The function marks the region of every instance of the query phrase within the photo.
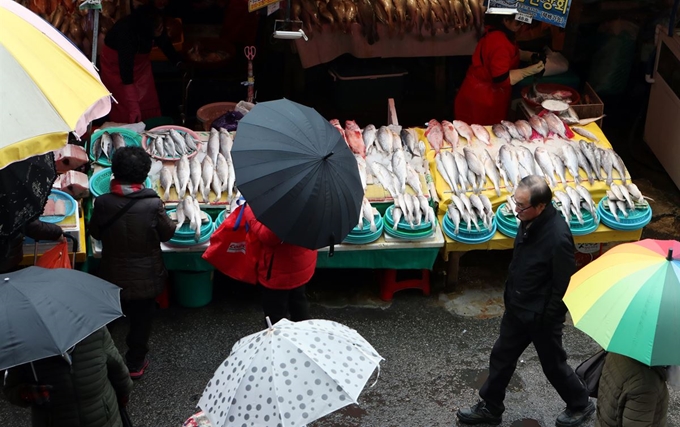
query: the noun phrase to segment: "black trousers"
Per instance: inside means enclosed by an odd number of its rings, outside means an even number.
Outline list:
[[[125,355],[126,364],[131,371],[135,371],[141,369],[144,363],[146,356],[149,351],[148,342],[150,338],[153,318],[156,307],[156,300],[152,298],[150,299],[128,300],[122,301],[122,306],[123,312],[129,320],[129,330],[126,339],[128,350]]]
[[[533,343],[538,355],[544,374],[566,404],[568,409],[577,410],[584,408],[588,403],[588,392],[567,362],[567,356],[562,344],[562,339],[564,324],[559,321],[552,321],[544,322],[537,316],[530,312],[514,312],[506,309],[501,322],[499,336],[493,347],[490,358],[489,376],[481,388],[479,394],[492,412],[502,413],[505,408],[503,404],[507,387],[516,368],[518,360],[529,344]]]
[[[298,321],[310,319],[308,302],[306,295],[306,286],[304,285],[288,290],[280,290],[272,289],[259,285],[261,296],[262,305],[265,317],[269,316],[272,325],[284,318],[288,318],[293,321]]]

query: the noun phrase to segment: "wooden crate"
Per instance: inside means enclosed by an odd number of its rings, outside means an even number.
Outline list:
[[[581,119],[598,117],[604,115],[604,105],[601,99],[590,85],[590,84],[586,82],[585,86],[580,95],[580,103],[572,106],[574,110]],[[603,120],[603,119],[596,121],[596,122],[601,129]]]

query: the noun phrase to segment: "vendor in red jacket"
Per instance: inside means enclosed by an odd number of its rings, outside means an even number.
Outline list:
[[[309,310],[305,290],[305,286],[314,274],[317,258],[317,251],[304,248],[284,242],[262,223],[253,218],[250,222],[250,232],[259,241],[261,246],[258,264],[258,283],[261,290],[264,315],[274,324],[283,318],[288,318],[293,321],[299,321],[309,319]]]
[[[514,15],[500,15],[486,14],[485,19],[486,28],[485,33],[479,41],[472,56],[472,62],[455,100],[455,118],[471,124],[492,125],[506,119],[511,99],[512,86],[524,78],[538,73],[544,69],[544,63],[540,61],[526,68],[518,69],[520,60],[531,61],[532,52],[520,51],[515,42],[515,34],[523,24],[515,19]]]

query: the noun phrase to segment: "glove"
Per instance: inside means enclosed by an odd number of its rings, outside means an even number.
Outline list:
[[[537,63],[521,69],[510,70],[509,75],[511,85],[514,85],[520,81],[525,78],[539,73],[545,69],[545,65],[541,60]]]
[[[141,121],[141,111],[139,107],[139,96],[136,88],[133,84],[123,85],[124,96],[124,100],[120,100],[128,111],[128,123],[136,123]]]
[[[21,399],[26,402],[32,405],[42,405],[44,406],[50,403],[50,393],[53,388],[51,385],[44,385],[24,384],[19,387],[18,391]]]
[[[118,405],[121,407],[126,407],[129,401],[129,395],[120,395],[117,397]]]

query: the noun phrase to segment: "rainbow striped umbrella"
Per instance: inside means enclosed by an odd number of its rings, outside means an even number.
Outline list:
[[[646,240],[616,246],[574,274],[563,299],[570,311],[575,326],[589,335],[606,350],[628,356],[651,366],[680,364],[680,242],[668,240]]]

